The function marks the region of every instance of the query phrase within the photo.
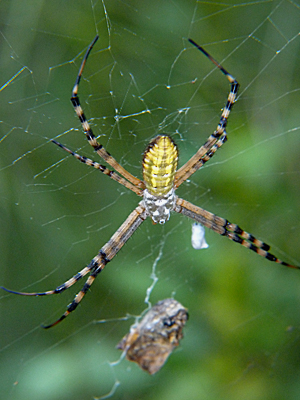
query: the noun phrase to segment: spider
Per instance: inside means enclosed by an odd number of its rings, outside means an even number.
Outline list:
[[[78,293],[60,318],[51,324],[43,327],[47,329],[56,325],[67,317],[71,312],[75,310],[99,274],[104,268],[115,256],[142,223],[150,216],[154,224],[163,224],[169,220],[171,210],[184,215],[223,236],[255,252],[259,255],[269,260],[288,267],[300,269],[300,267],[291,265],[279,259],[269,252],[270,246],[255,237],[229,221],[178,197],[175,193],[176,189],[207,162],[212,158],[215,153],[227,140],[226,125],[231,110],[236,100],[239,84],[235,78],[230,74],[207,52],[192,39],[188,39],[190,43],[203,53],[225,76],[231,85],[226,104],[223,110],[216,130],[209,136],[207,140],[185,164],[177,170],[178,150],[176,145],[172,138],[166,135],[159,135],[150,141],[143,156],[143,180],[138,179],[123,168],[97,141],[85,116],[78,97],[78,88],[86,61],[93,47],[98,39],[98,34],[89,46],[83,59],[73,88],[71,100],[76,113],[81,123],[88,142],[105,162],[112,167],[113,171],[95,161],[77,154],[55,140],[51,141],[83,163],[95,168],[143,198],[111,238],[100,250],[90,263],[74,276],[53,290],[35,293],[29,292],[19,292],[3,288],[8,292],[21,295],[32,296],[42,296],[60,293],[69,288],[87,274],[90,274],[83,287]]]

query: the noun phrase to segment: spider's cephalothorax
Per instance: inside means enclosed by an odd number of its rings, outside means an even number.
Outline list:
[[[44,327],[49,328],[57,324],[74,311],[85,295],[98,275],[113,258],[147,217],[151,217],[154,223],[164,224],[169,218],[171,211],[179,213],[247,248],[273,262],[292,268],[300,268],[282,261],[269,252],[270,246],[258,239],[235,224],[187,201],[175,195],[175,190],[193,174],[212,158],[215,153],[227,140],[226,125],[231,110],[235,102],[239,85],[235,78],[231,75],[211,56],[200,46],[191,39],[188,40],[209,59],[223,73],[230,83],[231,88],[217,128],[191,158],[177,171],[178,152],[177,147],[171,138],[165,135],[158,136],[150,142],[144,154],[143,163],[143,181],[131,174],[114,159],[96,139],[81,107],[78,96],[78,87],[87,58],[99,36],[95,36],[86,53],[79,70],[72,93],[71,100],[89,143],[97,153],[114,170],[109,170],[107,167],[76,153],[54,140],[51,141],[80,161],[99,170],[106,175],[143,198],[111,238],[99,251],[89,264],[74,276],[54,290],[30,293],[13,291],[2,287],[7,292],[29,296],[42,296],[60,293],[70,287],[85,275],[90,274],[83,287],[68,306],[66,311],[57,321]]]
[[[165,135],[166,136],[158,136],[150,142],[145,151],[143,161],[143,177],[146,188],[143,193],[144,198],[142,203],[151,217],[154,223],[164,224],[169,218],[170,212],[174,209],[176,197],[174,187],[174,181],[178,160],[178,150],[176,145],[170,137]]]

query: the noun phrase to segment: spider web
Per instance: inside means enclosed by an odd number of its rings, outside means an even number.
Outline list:
[[[229,220],[270,244],[274,254],[288,262],[299,265],[299,114],[299,3],[291,1],[205,2],[192,0],[154,1],[59,1],[37,2],[5,1],[1,3],[1,135],[0,139],[1,237],[1,285],[17,290],[38,291],[54,289],[86,265],[138,204],[137,196],[96,171],[74,160],[50,142],[53,137],[73,150],[98,161],[85,139],[69,100],[78,69],[86,48],[97,32],[100,37],[89,58],[79,90],[81,104],[99,141],[132,174],[141,177],[141,158],[148,141],[159,133],[170,134],[179,146],[181,166],[194,153],[216,127],[229,90],[228,81],[209,61],[186,41],[189,36],[206,48],[241,84],[240,95],[228,122],[228,141],[205,167],[179,188],[178,195]],[[206,232],[209,249],[195,251],[191,245],[191,222],[180,215],[172,215],[166,226],[154,226],[147,220],[96,281],[78,309],[57,327],[46,331],[40,328],[40,323],[50,323],[61,315],[83,282],[57,296],[29,298],[1,293],[0,360],[3,399],[80,399],[84,398],[193,399],[299,399],[299,303],[300,272],[278,266],[211,232]],[[157,375],[149,376],[135,365],[122,358],[115,346],[149,305],[172,295],[188,309],[190,316],[181,345]]]

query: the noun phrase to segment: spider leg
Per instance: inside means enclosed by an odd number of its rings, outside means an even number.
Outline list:
[[[93,283],[99,273],[103,270],[107,263],[111,261],[113,258],[142,223],[147,218],[148,214],[143,206],[138,205],[136,209],[131,213],[125,221],[111,238],[101,249],[97,255],[93,259],[87,268],[92,272],[82,288],[75,297],[73,301],[69,304],[65,312],[58,320],[51,324],[43,327],[47,329],[56,325],[68,316],[73,311],[74,311],[85,295]]]
[[[78,95],[78,91],[79,85],[84,67],[86,63],[88,57],[94,45],[98,39],[98,34],[89,46],[81,64],[72,93],[71,101],[78,117],[82,125],[84,132],[89,143],[94,149],[101,158],[106,162],[115,170],[135,186],[144,189],[144,183],[139,179],[135,177],[123,168],[105,149],[102,145],[98,143],[86,118],[80,103]]]
[[[10,293],[27,296],[42,296],[56,294],[60,293],[67,289],[76,283],[76,282],[89,273],[91,273],[80,292],[75,297],[73,301],[68,306],[66,311],[58,320],[51,324],[43,327],[46,329],[58,324],[61,321],[67,317],[78,305],[91,286],[97,276],[103,269],[108,262],[110,262],[127,241],[141,224],[148,216],[148,214],[142,205],[138,205],[107,243],[103,246],[96,257],[94,257],[90,264],[84,268],[74,276],[64,283],[53,290],[42,292],[24,292],[14,291],[0,286],[0,288]]]
[[[189,39],[189,42],[199,49],[206,57],[215,64],[226,77],[230,81],[231,87],[227,100],[226,104],[222,112],[218,126],[214,133],[210,135],[206,142],[196,153],[192,158],[178,170],[176,174],[174,184],[175,188],[177,188],[204,164],[209,159],[210,159],[215,152],[226,140],[219,142],[220,139],[225,136],[226,138],[226,132],[225,130],[230,112],[236,100],[239,84],[234,77],[227,72],[215,59],[200,46],[191,39]],[[214,152],[210,153],[210,151],[213,147],[213,146],[218,143],[217,147],[214,147]],[[208,159],[203,162],[203,158],[205,159],[208,154],[212,155]]]
[[[86,157],[80,155],[74,152],[55,140],[51,140],[52,142],[73,156],[78,160],[89,166],[91,166],[99,170],[103,173],[122,185],[136,193],[137,195],[141,196],[143,195],[143,191],[132,184],[115,172],[110,170],[104,166]]]
[[[212,158],[215,153],[227,140],[227,134],[225,130],[222,135],[203,157],[202,157],[192,166],[190,171],[191,175],[204,165],[204,164]],[[177,188],[182,182],[177,180],[176,182],[176,176],[175,179],[174,188],[177,189]]]
[[[270,246],[258,239],[257,239],[251,234],[241,229],[238,225],[230,223],[229,221],[192,204],[189,202],[180,198],[177,198],[174,211],[178,212],[198,222],[219,234],[227,237],[231,240],[255,252],[261,256],[269,260],[291,268],[300,269],[300,267],[289,264],[279,259],[269,252]]]
[[[43,296],[55,294],[58,294],[69,288],[82,278],[93,270],[94,266],[91,262],[89,265],[84,268],[71,278],[67,281],[57,287],[53,290],[42,292],[23,292],[11,290],[4,287],[0,286],[0,288],[10,293],[26,296]]]

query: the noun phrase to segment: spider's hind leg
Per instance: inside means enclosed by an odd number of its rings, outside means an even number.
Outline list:
[[[11,290],[1,286],[0,287],[2,289],[9,293],[21,295],[26,296],[43,296],[55,294],[58,294],[71,287],[72,286],[83,277],[90,272],[95,268],[95,266],[92,261],[89,265],[84,268],[71,278],[62,284],[58,286],[53,290],[51,290],[43,292],[24,292]]]
[[[226,219],[218,216],[185,200],[181,198],[177,198],[175,211],[184,215],[212,230],[222,236],[224,236],[233,241],[253,251],[259,255],[271,261],[291,268],[300,269],[299,266],[292,265],[281,260],[269,252],[270,246],[264,242],[256,238],[251,234],[245,231],[235,224],[231,223]]]

